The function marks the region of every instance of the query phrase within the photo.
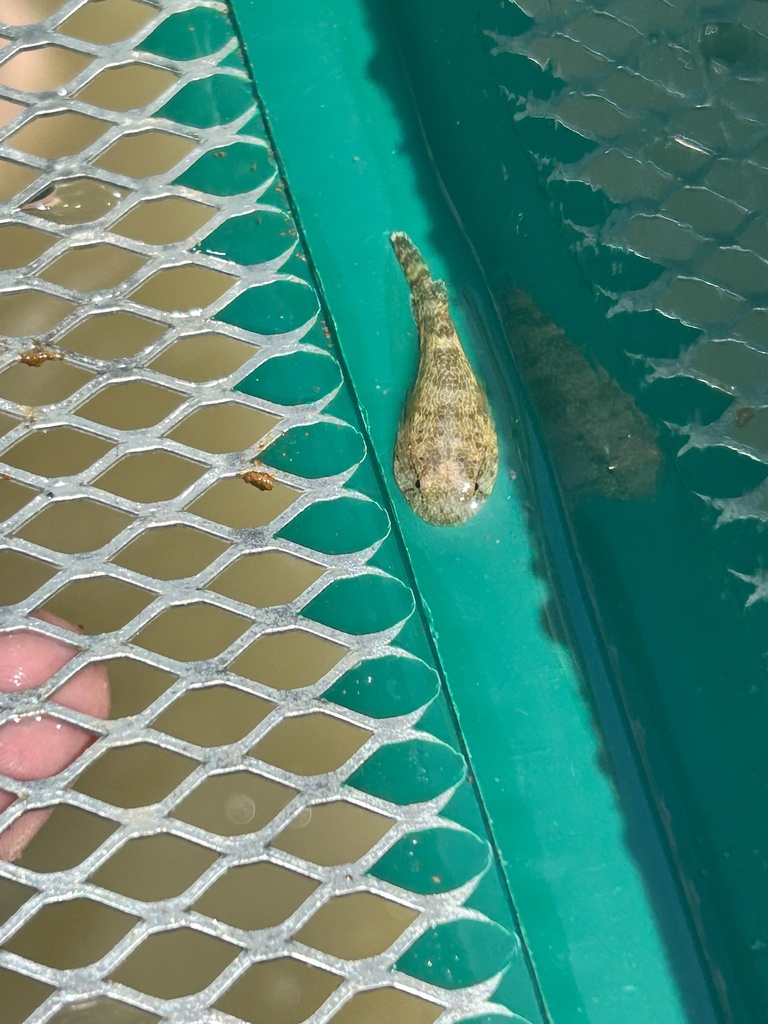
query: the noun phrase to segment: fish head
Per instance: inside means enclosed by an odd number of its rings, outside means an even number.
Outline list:
[[[491,492],[496,478],[497,462],[494,458],[486,460],[468,460],[448,459],[416,466],[412,464],[395,466],[398,485],[414,511],[428,524],[449,526],[461,524],[475,515]]]

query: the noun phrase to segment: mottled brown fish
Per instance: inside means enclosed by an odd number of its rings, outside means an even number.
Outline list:
[[[445,284],[432,278],[424,259],[406,234],[396,233],[391,236],[392,245],[410,286],[412,311],[419,332],[420,358],[417,378],[407,398],[395,445],[394,468],[396,482],[414,511],[429,524],[446,526],[459,524],[474,516],[492,490],[498,469],[498,449],[497,438],[486,395],[469,364],[452,321]]]
[[[505,329],[509,344],[529,393],[557,475],[564,493],[573,501],[593,496],[624,500],[647,498],[657,491],[664,459],[654,426],[633,399],[601,366],[593,364],[559,327],[546,317],[521,290],[509,286],[500,296]]]

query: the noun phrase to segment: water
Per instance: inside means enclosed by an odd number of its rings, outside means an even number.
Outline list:
[[[99,218],[119,204],[122,199],[129,193],[125,190],[88,178],[80,178],[67,181],[54,183],[38,194],[32,197],[22,205],[21,209],[44,220],[63,225],[70,225],[88,223]]]
[[[768,1000],[765,922],[768,918],[768,823],[760,813],[765,791],[764,724],[768,710],[764,640],[768,611],[761,588],[765,460],[762,418],[748,428],[765,403],[768,383],[764,323],[757,315],[768,299],[765,249],[750,250],[764,232],[764,128],[754,118],[749,82],[762,91],[763,14],[755,5],[727,4],[715,17],[686,5],[651,5],[641,13],[624,6],[607,17],[583,3],[530,7],[534,22],[513,5],[475,4],[480,32],[487,29],[485,58],[473,65],[454,36],[452,19],[430,37],[427,10],[395,16],[426,134],[442,180],[502,308],[508,305],[510,283],[523,290],[569,343],[542,376],[558,397],[541,400],[541,349],[532,357],[523,340],[530,315],[506,316],[508,340],[558,479],[561,507],[623,709],[725,1018],[744,1022],[759,1019]],[[609,487],[595,454],[635,425],[641,438],[621,487]],[[589,378],[611,381],[597,414],[581,401],[590,392]],[[551,534],[550,509],[532,527]],[[692,435],[704,448],[678,457]],[[620,61],[645,78],[618,74]],[[752,369],[746,382],[740,368],[748,357]],[[707,356],[716,369],[698,370]],[[586,106],[583,94],[603,97]],[[696,362],[685,359],[698,343]]]

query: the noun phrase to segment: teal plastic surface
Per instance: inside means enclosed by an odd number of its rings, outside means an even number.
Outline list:
[[[332,476],[345,471],[352,465],[361,462],[365,453],[362,439],[355,429],[341,423],[324,422],[291,428],[283,434],[260,454],[260,461],[266,465],[287,470],[301,476],[312,478]]]
[[[397,625],[411,616],[414,609],[413,597],[409,588],[398,580],[388,576],[368,574],[344,580],[338,580],[327,587],[303,609],[302,615],[350,634],[372,633]]]
[[[351,497],[315,503],[298,515],[279,532],[278,536],[303,544],[309,548],[331,554],[340,554],[363,550],[382,540],[389,532],[389,521],[383,509],[374,502]]]
[[[403,838],[388,851],[369,872],[376,877],[394,882],[407,880],[408,886],[413,892],[428,893],[446,892],[458,887],[485,871],[488,865],[488,849],[473,833],[457,829],[435,828],[413,833]]]
[[[190,82],[163,107],[158,112],[158,116],[194,127],[206,128],[232,120],[245,112],[251,106],[252,94],[249,83],[220,74]],[[215,186],[206,182],[206,187],[215,193]]]
[[[339,0],[319,8],[308,0],[289,7],[240,2],[235,12],[265,111],[339,338],[342,354],[395,512],[525,942],[551,1021],[599,1024],[666,1024],[713,1019],[696,949],[626,737],[626,727],[605,677],[603,653],[588,615],[546,458],[529,423],[529,407],[509,362],[494,355],[507,349],[488,291],[488,279],[500,270],[499,233],[504,229],[505,267],[519,269],[518,280],[536,295],[558,281],[558,308],[570,310],[564,324],[569,330],[591,303],[578,269],[571,261],[527,155],[509,132],[478,26],[499,6],[481,2],[446,5],[424,0],[407,4]],[[416,369],[416,344],[406,290],[387,241],[392,230],[406,230],[419,242],[435,274],[446,279],[465,347],[487,385],[500,429],[502,470],[494,494],[476,521],[442,532],[417,521],[393,485],[390,458],[403,397]],[[579,652],[603,687],[589,699],[572,658],[551,633],[553,592],[531,524],[515,441],[525,447],[569,604],[581,612]],[[552,129],[573,160],[590,148],[576,133]],[[423,125],[436,130],[440,159],[424,144]],[[606,342],[602,317],[593,310],[587,329]],[[458,213],[445,201],[445,175],[462,204]],[[596,710],[609,745],[607,750],[594,726]],[[479,248],[481,271],[462,228]],[[623,786],[620,805],[613,779]]]
[[[251,374],[240,390],[280,405],[310,404],[323,399],[340,386],[341,380],[338,364],[324,352],[300,351],[268,360]]]
[[[326,698],[339,704],[375,718],[387,718],[410,713],[429,704],[438,693],[439,681],[436,673],[422,662],[417,660],[409,660],[404,663],[399,659],[386,657],[366,661],[343,675],[325,694]]]
[[[488,980],[502,971],[516,952],[516,941],[508,932],[498,927],[492,929],[475,920],[467,919],[450,922],[427,929],[396,964],[405,973],[448,989],[462,988],[476,979]]]
[[[210,255],[224,257],[245,266],[288,256],[295,240],[291,235],[293,230],[291,219],[283,210],[260,211],[229,219],[203,240],[196,248]]]
[[[217,195],[233,195],[245,192],[257,185],[261,185],[272,167],[268,150],[263,146],[241,142],[218,148],[205,154],[176,179],[176,183]],[[242,88],[243,83],[236,79],[220,76],[220,80],[231,90],[237,85],[241,90],[235,95],[242,96],[242,109],[233,108],[226,116],[236,116],[248,108],[244,101],[248,96]],[[177,96],[178,104],[185,103],[195,107],[195,95],[186,96],[187,88]],[[217,98],[214,87],[209,85],[208,89],[215,92],[210,101],[212,108],[216,109]],[[205,112],[204,104],[196,109],[202,117]],[[253,126],[254,132],[259,130],[259,124]],[[202,81],[191,85],[203,85]]]
[[[188,60],[209,55],[219,50],[232,38],[232,27],[228,19],[218,11],[202,8],[196,8],[168,18],[142,42],[142,49],[176,60]]]

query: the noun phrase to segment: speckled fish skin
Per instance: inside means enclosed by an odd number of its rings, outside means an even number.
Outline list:
[[[475,376],[463,350],[451,317],[445,283],[433,280],[421,255],[407,235],[395,232],[390,238],[411,290],[411,305],[420,340],[420,360],[417,378],[407,398],[395,445],[394,472],[398,486],[413,510],[428,524],[443,526],[459,525],[475,515],[492,490],[498,469],[498,443],[485,392]]]

